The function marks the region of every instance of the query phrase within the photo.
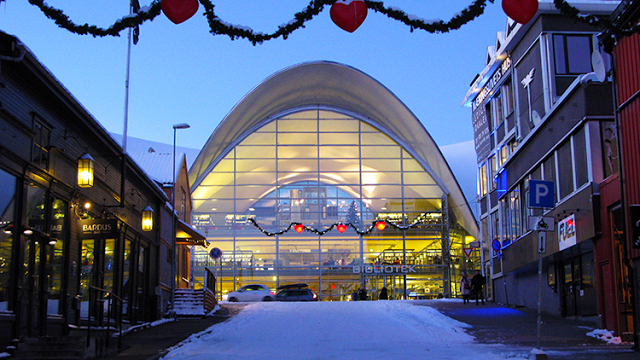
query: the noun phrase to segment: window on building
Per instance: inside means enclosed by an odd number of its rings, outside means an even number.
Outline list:
[[[557,184],[556,173],[555,161],[555,157],[553,154],[543,162],[543,175],[544,175],[542,180],[553,181]],[[556,190],[554,193],[554,202],[557,202],[558,198],[558,193]]]
[[[508,157],[509,153],[509,149],[508,146],[504,145],[500,148],[499,153],[499,167],[502,167],[506,161]]]
[[[13,250],[14,238],[17,234],[14,227],[11,226],[15,224],[16,186],[16,178],[3,170],[0,170],[0,184],[2,182],[3,190],[0,194],[0,224],[3,224],[4,231],[0,231],[0,260],[0,303],[2,306],[1,310],[11,310],[15,306],[10,302],[11,286],[11,277],[14,261],[20,261],[20,259],[14,259],[13,254]]]
[[[611,121],[609,122],[601,122],[601,132],[602,136],[601,141],[604,171],[605,178],[619,172],[619,162],[617,144],[617,139],[615,126],[615,122]]]
[[[508,79],[501,88],[502,100],[502,107],[503,115],[506,119],[514,110],[514,106],[513,87],[511,79]]]
[[[508,196],[500,200],[500,214],[502,221],[501,233],[502,237],[502,242],[503,248],[511,243],[510,228],[510,220],[511,216],[508,198]]]
[[[487,163],[489,174],[488,179],[489,183],[490,191],[492,191],[496,189],[496,180],[495,178],[497,169],[496,166],[496,160],[495,155],[493,155],[488,159]]]
[[[576,134],[573,138],[574,158],[575,173],[576,187],[579,188],[585,184],[589,181],[588,164],[586,144],[586,131],[583,126]]]
[[[573,35],[557,34],[553,36],[553,41],[555,68],[556,95],[561,96],[578,75],[591,72],[592,35]]]
[[[50,135],[51,131],[36,117],[34,120],[34,133],[32,153],[32,162],[37,166],[48,171],[49,163]]]
[[[567,140],[561,146],[557,151],[558,161],[558,177],[559,181],[558,186],[560,193],[559,199],[562,199],[569,195],[574,191],[573,176],[573,165],[571,147],[571,142]]]
[[[487,164],[485,163],[483,164],[482,164],[479,170],[479,193],[481,197],[484,197],[487,193]]]
[[[517,188],[510,192],[509,196],[510,220],[510,238],[513,240],[517,239],[518,237],[522,235],[521,205],[521,201],[520,190],[518,186]]]
[[[179,211],[180,217],[183,221],[187,222],[186,215],[186,210],[187,196],[186,192],[182,187],[181,190],[180,206]]]

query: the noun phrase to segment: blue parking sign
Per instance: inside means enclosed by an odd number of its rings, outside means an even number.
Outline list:
[[[553,181],[535,180],[529,180],[529,208],[554,208],[555,204],[555,184]]]

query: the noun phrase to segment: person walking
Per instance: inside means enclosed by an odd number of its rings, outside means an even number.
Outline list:
[[[367,291],[365,287],[363,286],[362,286],[359,291],[358,296],[359,294],[359,300],[367,300]]]
[[[480,273],[480,270],[476,270],[476,274],[473,277],[471,281],[471,288],[474,294],[477,306],[480,298],[482,303],[484,306],[484,294],[483,287],[486,282],[486,280],[484,276]]]
[[[471,282],[465,270],[464,272],[463,270],[460,282],[460,292],[463,298],[463,303],[465,304],[469,302],[469,297],[471,290]]]
[[[380,292],[379,299],[382,300],[388,300],[388,295],[387,288],[385,287],[383,287]]]

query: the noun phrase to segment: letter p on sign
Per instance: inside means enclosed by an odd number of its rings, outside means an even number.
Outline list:
[[[529,208],[553,208],[555,204],[555,184],[553,181],[533,180],[529,180]]]

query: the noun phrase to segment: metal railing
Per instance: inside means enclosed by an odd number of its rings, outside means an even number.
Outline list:
[[[118,349],[121,349],[122,327],[122,309],[124,300],[116,295],[111,291],[92,286],[89,289],[90,292],[89,297],[93,306],[89,306],[87,325],[87,346],[90,345],[92,321],[92,314],[94,320],[96,328],[103,327],[106,332],[105,346],[108,348],[110,335],[111,325],[112,319],[119,331],[118,342]],[[104,316],[104,302],[107,301],[107,314],[106,319],[107,323],[106,327],[102,326],[105,319]],[[116,303],[119,311],[113,311],[114,300]],[[92,310],[97,313],[91,314]]]

